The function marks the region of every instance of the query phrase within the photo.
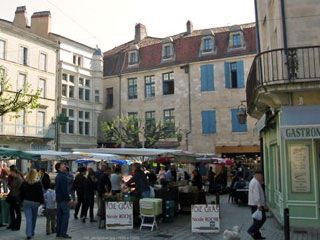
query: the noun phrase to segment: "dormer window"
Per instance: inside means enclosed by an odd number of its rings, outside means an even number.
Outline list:
[[[229,44],[228,51],[243,49],[247,48],[244,40],[244,33],[242,27],[238,25],[235,25],[230,27],[229,40]]]
[[[132,52],[131,51],[130,56],[129,64],[132,65],[137,63],[137,56],[136,52]]]
[[[175,54],[174,50],[173,39],[171,37],[164,39],[162,42],[162,61],[169,61],[174,60]]]
[[[241,45],[241,39],[240,34],[234,34],[233,37],[233,47],[240,47]]]
[[[171,56],[171,46],[167,45],[168,46],[164,46],[164,58],[170,58]]]
[[[136,45],[132,45],[130,48],[128,56],[128,67],[136,66],[139,62],[139,47]]]
[[[212,39],[210,38],[205,38],[203,41],[204,45],[203,43],[204,47],[203,50],[204,52],[208,52],[212,51]]]
[[[199,56],[206,56],[211,54],[215,54],[216,53],[215,42],[215,36],[212,30],[210,29],[206,29],[208,30],[203,30],[201,34],[202,35],[200,47],[199,52]]]

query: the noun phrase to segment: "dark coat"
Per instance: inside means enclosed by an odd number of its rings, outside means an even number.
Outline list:
[[[45,172],[42,178],[41,177],[41,182],[43,187],[45,190],[49,189],[50,185],[50,178],[48,174],[46,173]]]

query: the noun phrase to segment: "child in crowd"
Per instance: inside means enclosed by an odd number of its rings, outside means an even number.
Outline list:
[[[46,212],[46,220],[47,218],[46,227],[46,231],[47,235],[49,235],[55,233],[56,233],[56,203],[55,184],[51,182],[50,187],[44,195],[45,200]]]

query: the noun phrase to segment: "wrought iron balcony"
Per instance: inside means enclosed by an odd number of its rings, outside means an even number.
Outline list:
[[[304,83],[312,81],[320,81],[320,46],[312,46],[308,47],[304,47],[281,49],[277,49],[263,52],[257,55],[254,60],[249,73],[247,81],[246,94],[249,114],[254,107],[255,101],[260,88],[268,92],[268,87],[273,86],[288,84]]]
[[[11,123],[0,123],[0,136],[3,135],[9,136],[30,137],[41,138],[54,139],[55,137],[55,128],[53,127],[42,127],[27,125],[22,125]]]

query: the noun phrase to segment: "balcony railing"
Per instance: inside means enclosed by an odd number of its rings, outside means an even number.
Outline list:
[[[305,82],[317,80],[320,80],[320,46],[313,46],[309,47],[305,47],[281,49],[277,49],[263,52],[257,55],[254,60],[249,73],[247,81],[246,93],[248,106],[249,108],[253,103],[256,90],[260,87],[279,84],[286,84],[296,82]]]
[[[55,128],[53,127],[42,127],[27,125],[22,125],[10,123],[0,123],[0,135],[16,136],[27,137],[45,138],[50,139],[54,139],[55,137]]]

